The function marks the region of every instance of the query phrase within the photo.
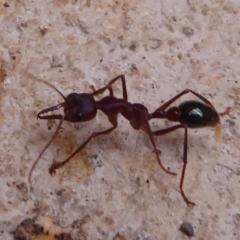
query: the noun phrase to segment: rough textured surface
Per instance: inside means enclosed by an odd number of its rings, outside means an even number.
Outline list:
[[[6,2],[1,1],[0,10],[1,33],[0,38],[0,122],[1,126],[0,167],[0,187],[1,191],[0,208],[0,239],[13,239],[12,231],[25,219],[40,216],[46,216],[76,239],[131,239],[135,240],[176,239],[187,239],[179,230],[180,223],[187,221],[193,225],[196,239],[240,239],[240,191],[239,187],[240,171],[240,86],[239,82],[240,42],[240,2],[236,0],[198,1],[175,0],[165,1],[150,0],[146,1],[103,1],[52,0],[47,1],[29,0],[14,1],[10,0]],[[90,85],[100,88],[112,78],[121,73],[126,75],[129,97],[129,101],[143,103],[152,111],[158,107],[162,101],[171,98],[178,91],[188,88],[192,88],[209,99],[220,112],[232,106],[231,114],[222,119],[223,133],[223,141],[220,145],[214,140],[212,129],[189,130],[189,160],[184,188],[189,198],[198,205],[193,208],[186,206],[178,190],[179,178],[182,166],[181,162],[183,137],[182,130],[156,139],[164,165],[179,173],[177,178],[166,175],[159,167],[146,134],[133,130],[127,121],[120,117],[119,126],[113,134],[97,138],[93,141],[64,168],[58,171],[53,177],[49,175],[47,170],[53,159],[61,161],[65,158],[95,129],[103,129],[109,126],[104,115],[100,113],[96,119],[84,124],[75,124],[64,123],[62,131],[56,141],[48,148],[33,174],[33,181],[30,189],[27,179],[31,165],[56,128],[57,121],[49,122],[37,120],[36,115],[38,111],[61,101],[61,97],[47,86],[30,78],[29,72],[39,79],[46,79],[66,95],[73,91],[82,92],[90,92]],[[154,122],[153,128],[158,129],[170,125],[166,120]],[[116,94],[121,94],[121,85],[116,83]],[[189,95],[190,100],[195,98]]]

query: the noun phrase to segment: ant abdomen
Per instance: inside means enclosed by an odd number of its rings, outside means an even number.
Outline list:
[[[190,128],[198,128],[210,126],[216,126],[219,122],[220,124],[220,119],[218,114],[214,108],[208,105],[201,102],[195,101],[186,101],[181,104],[178,107],[180,114],[179,118],[179,122],[185,124]]]

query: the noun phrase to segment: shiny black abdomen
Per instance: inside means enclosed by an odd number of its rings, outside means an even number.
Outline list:
[[[195,101],[186,101],[179,105],[180,115],[179,122],[182,123],[186,124],[189,128],[197,128],[209,126],[214,126],[218,123],[220,122],[219,116],[215,109],[201,102]]]

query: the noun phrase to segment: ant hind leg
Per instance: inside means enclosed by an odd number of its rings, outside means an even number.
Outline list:
[[[187,205],[191,205],[194,206],[195,204],[195,203],[190,201],[186,196],[183,189],[183,184],[186,170],[187,162],[187,153],[188,137],[187,126],[186,126],[183,124],[180,124],[164,129],[153,132],[151,133],[155,136],[159,136],[164,135],[171,132],[176,130],[180,128],[184,128],[184,137],[183,154],[183,166],[181,175],[180,184],[179,186],[181,194],[184,200],[187,204]]]

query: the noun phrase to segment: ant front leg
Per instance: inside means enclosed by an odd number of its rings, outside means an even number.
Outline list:
[[[58,162],[54,161],[49,169],[49,173],[52,174],[56,172],[54,171],[63,166],[67,163],[78,153],[94,138],[98,136],[108,134],[112,131],[117,127],[117,116],[112,116],[108,118],[109,120],[113,126],[113,127],[110,128],[104,131],[99,132],[95,132],[90,135],[85,141],[85,142],[76,149],[67,159],[62,162]]]
[[[192,206],[196,205],[195,203],[190,201],[186,196],[183,190],[183,184],[186,170],[187,162],[187,151],[188,139],[187,126],[184,124],[180,124],[175,126],[174,126],[164,129],[153,132],[151,133],[155,136],[161,136],[176,130],[180,128],[184,128],[184,138],[183,155],[183,167],[181,175],[180,186],[179,186],[181,194],[184,200],[188,205],[192,205]]]
[[[125,76],[124,75],[120,75],[114,78],[104,87],[98,90],[95,90],[93,86],[92,87],[94,91],[90,94],[93,96],[100,94],[101,94],[107,90],[109,90],[109,92],[110,96],[114,96],[112,86],[117,80],[121,79],[122,84],[123,98],[126,101],[128,101],[128,96],[127,92]]]

